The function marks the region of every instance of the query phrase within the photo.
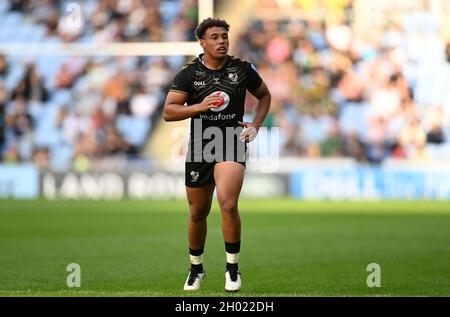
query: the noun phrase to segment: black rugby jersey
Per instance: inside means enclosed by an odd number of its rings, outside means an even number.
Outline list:
[[[243,120],[246,90],[253,92],[261,85],[262,80],[259,75],[248,62],[233,56],[228,56],[225,64],[223,68],[218,70],[211,70],[204,65],[201,60],[203,54],[200,54],[197,58],[184,66],[176,76],[170,90],[187,94],[187,106],[191,105],[201,103],[206,96],[213,94],[219,94],[223,99],[223,104],[220,106],[201,113],[191,118],[191,140],[194,127],[194,120],[201,119],[202,131],[208,127],[213,126],[217,127],[223,130],[227,127],[239,127],[238,122]]]

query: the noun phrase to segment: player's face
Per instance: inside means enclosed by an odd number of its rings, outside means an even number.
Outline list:
[[[203,39],[200,40],[200,44],[204,50],[206,54],[219,59],[227,56],[229,45],[228,33],[225,28],[219,27],[212,27],[207,29],[204,35]]]

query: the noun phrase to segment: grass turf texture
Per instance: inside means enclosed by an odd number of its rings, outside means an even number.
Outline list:
[[[243,285],[242,291],[234,295],[224,292],[225,257],[218,205],[214,204],[208,220],[208,234],[204,261],[207,274],[200,291],[194,293],[182,291],[189,265],[187,250],[187,202],[137,201],[104,202],[82,201],[22,201],[0,200],[0,296],[253,296],[450,296],[450,202],[303,202],[286,199],[265,201],[241,200],[240,206],[243,229],[240,263]],[[74,289],[66,287],[67,265],[74,262],[81,265],[81,288]],[[373,262],[381,264],[381,288],[367,288],[367,265]]]

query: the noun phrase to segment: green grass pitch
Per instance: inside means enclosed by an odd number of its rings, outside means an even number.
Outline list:
[[[240,200],[240,210],[243,229],[240,262],[243,284],[241,292],[231,295],[224,291],[225,254],[221,230],[219,207],[215,203],[208,219],[208,232],[204,261],[207,274],[200,291],[191,294],[182,290],[189,266],[187,250],[187,203],[183,201],[120,201],[116,202],[92,201],[22,201],[0,200],[0,296],[263,296],[450,296],[450,202],[305,202],[289,199],[260,201]],[[78,263],[81,267],[81,288],[68,288],[65,281],[69,273],[65,270],[69,263]],[[368,263],[378,263],[381,267],[381,288],[369,288],[365,282],[369,274],[366,270]]]

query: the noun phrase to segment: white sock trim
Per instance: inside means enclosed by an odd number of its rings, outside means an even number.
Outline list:
[[[202,254],[199,256],[190,255],[190,260],[191,264],[197,265],[202,264],[203,260],[203,254]]]
[[[234,253],[234,254],[226,252],[227,263],[234,264],[238,263],[239,253]]]

